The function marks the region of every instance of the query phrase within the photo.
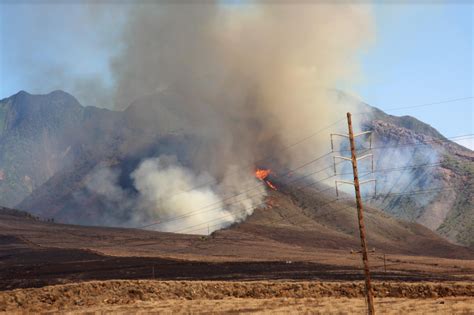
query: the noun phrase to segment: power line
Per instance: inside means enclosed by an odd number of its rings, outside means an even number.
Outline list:
[[[332,123],[301,139],[283,148],[282,151],[285,151],[294,147],[308,140],[323,131],[338,124],[345,119],[343,118]],[[215,182],[214,179],[190,188],[190,189],[179,192],[170,196],[169,199],[177,195],[195,190]],[[430,103],[418,105],[414,107],[422,107],[434,105],[444,103],[459,101],[459,100],[472,98],[474,97],[465,97],[467,98],[462,98],[447,100],[439,102]],[[161,224],[161,222],[160,221],[136,228],[146,228],[155,225]],[[391,110],[395,110],[409,108],[413,108],[413,105],[408,107],[403,107],[388,109]],[[265,157],[251,164],[253,166],[258,163],[267,159],[267,157]],[[272,160],[275,158],[272,156],[268,156]],[[365,114],[362,112],[356,114]],[[309,164],[315,161],[310,161]],[[299,168],[305,167],[304,165]],[[365,112],[366,113],[372,113],[370,112]],[[231,196],[231,198],[235,196]]]
[[[192,212],[176,217],[169,219],[165,221],[161,221],[157,224],[151,224],[153,225],[157,225],[167,223],[178,220],[194,216],[195,215],[209,212],[219,210],[221,209],[220,205],[219,207],[212,208],[204,211],[196,211]],[[249,197],[246,197],[242,199],[234,201],[230,203],[226,204],[228,206],[233,204],[250,200],[255,197],[259,197],[263,195],[264,194],[260,192]],[[313,185],[317,183],[328,179],[335,176],[336,175],[332,175],[316,182],[312,182],[311,185]],[[267,186],[263,183],[259,183],[260,186],[266,187]],[[315,174],[319,172],[319,171],[311,173],[311,174]],[[289,184],[293,182],[294,181],[290,181],[290,182],[284,184]],[[232,198],[238,196],[238,195],[237,195],[230,197]],[[321,170],[320,171],[324,170],[328,168],[326,168]],[[244,193],[240,193],[239,195],[240,195]]]
[[[201,208],[182,215],[178,217],[173,218],[162,221],[159,221],[154,223],[139,227],[137,228],[144,228],[156,225],[159,225],[177,220],[188,216],[210,206],[216,205],[251,191],[258,188],[267,186],[262,182],[261,182],[256,185],[244,191],[226,198],[217,202],[212,203],[202,207]],[[286,176],[297,170],[309,165],[310,164],[315,162],[331,154],[331,152],[322,155],[317,158],[311,160],[311,161],[307,162],[302,165],[295,168],[285,173],[282,177]]]
[[[205,211],[195,211],[179,216],[163,221],[158,222],[160,223],[155,224],[151,224],[145,227],[167,223],[178,220],[193,216],[197,214],[200,214],[212,211],[221,210],[221,206],[216,208],[209,209]],[[235,203],[242,202],[247,200],[251,200],[252,198],[261,196],[263,194],[261,193],[257,193],[257,194],[244,198],[240,200],[237,200],[226,205],[231,205]],[[312,182],[309,186],[313,185],[317,183],[328,179],[335,176],[336,175],[332,175],[316,182]],[[328,167],[312,173],[309,174],[311,175],[325,170],[329,168]],[[293,182],[300,180],[302,178],[298,178],[298,179],[285,183],[287,185]],[[259,187],[261,186],[265,187],[266,185],[263,183],[259,183]],[[230,197],[232,198],[242,194],[244,193],[240,193],[240,194]],[[287,174],[291,173],[293,170],[286,173]]]
[[[419,165],[411,166],[405,166],[396,168],[376,170],[373,172],[380,172],[397,171],[411,169],[416,168],[429,167],[440,166],[443,164],[441,163],[430,163],[428,164]],[[332,166],[330,166],[323,169],[321,169],[317,171],[306,174],[301,177],[286,183],[284,184],[288,184],[296,182],[312,175],[314,175],[328,169],[332,168]],[[335,176],[336,175],[332,175],[328,177],[312,183],[308,186],[311,186]],[[306,164],[290,171],[285,174],[284,176],[286,176],[291,173],[295,170],[307,165],[311,163],[306,163]],[[340,175],[348,175],[352,173],[344,173],[342,174],[337,174]],[[423,145],[425,144],[415,143],[417,144],[412,144],[415,145]],[[244,199],[242,200],[238,200],[238,202],[241,202],[248,199]],[[338,165],[344,161],[342,161],[335,164]],[[361,176],[365,176],[366,174],[365,173]],[[371,172],[366,173],[370,175]],[[391,146],[392,148],[397,146]],[[251,197],[254,197],[258,195],[255,195]]]
[[[190,229],[190,228],[203,225],[226,218],[227,216],[236,215],[233,213],[227,213],[222,217],[208,221],[202,223],[177,230],[173,231],[173,233],[179,233],[186,230]],[[264,201],[254,206],[254,208],[258,208],[258,207],[266,204],[267,202],[268,201]],[[329,190],[334,189],[331,187],[328,188],[320,191],[318,191],[318,193],[322,193]],[[246,210],[244,209],[245,210],[240,210],[237,212],[243,212],[237,214],[246,214]]]
[[[388,172],[404,170],[428,167],[440,166],[440,163],[430,163],[432,164],[427,164],[408,166],[396,168],[385,169],[377,170],[377,172]],[[336,175],[333,175],[317,181],[311,182],[303,186],[295,188],[300,190],[311,186],[335,176]],[[251,198],[261,195],[261,193],[239,200],[232,203],[241,202],[247,200],[251,200]],[[201,213],[208,212],[217,210],[221,209],[220,208],[210,209],[206,211],[198,212]],[[175,218],[175,220],[181,219],[195,215],[195,214],[191,215],[188,215],[184,217]],[[343,199],[337,198],[332,202],[338,201],[345,200]],[[318,193],[332,189],[332,187],[322,191],[318,191]],[[235,215],[235,213],[229,213],[224,216]],[[259,206],[267,202],[263,202],[256,205],[255,207]],[[293,181],[283,184],[287,185],[293,182]],[[181,230],[186,230],[190,228],[188,227]],[[217,220],[213,219],[212,222]],[[174,232],[180,232],[180,230]],[[206,222],[201,224],[208,223]],[[380,196],[382,195],[377,195]],[[246,213],[241,213],[244,214]]]
[[[449,213],[452,209],[446,213],[446,217],[444,217],[444,218],[435,213],[431,213],[428,215],[433,216],[444,221]],[[460,191],[460,192],[464,193],[466,190],[471,189],[470,185],[468,184],[465,188]],[[425,205],[422,206],[415,209],[416,210],[421,210],[427,206]],[[469,198],[469,196],[463,196],[463,198],[461,200]],[[456,196],[455,202],[460,202],[460,201]],[[404,209],[406,209],[405,207]]]
[[[160,225],[178,220],[193,216],[198,214],[207,212],[214,211],[221,209],[220,204],[221,202],[229,200],[261,187],[265,187],[265,184],[262,182],[244,191],[234,195],[226,198],[218,202],[212,203],[192,211],[179,216],[145,225],[137,228],[145,228],[157,225]],[[285,177],[287,176],[296,170],[300,169],[323,158],[331,153],[331,152],[324,154],[287,172],[280,177]],[[304,175],[301,177],[284,184],[289,184],[300,180],[328,169],[333,166],[330,166],[323,169]],[[231,204],[244,201],[257,196],[262,195],[261,194],[254,195],[249,198],[246,198],[230,203]],[[312,183],[308,186],[311,186],[328,179],[335,175],[331,175],[331,176]],[[218,208],[212,208],[205,211],[200,211],[211,206],[219,204]],[[391,169],[392,171],[395,170],[409,169],[414,166],[409,166],[407,167],[403,167],[399,169]],[[421,145],[425,145],[425,143],[413,143],[412,145],[416,146]],[[377,170],[374,172],[382,172],[388,170]],[[392,149],[399,146],[390,146]],[[457,138],[460,136],[452,137],[453,138]],[[434,166],[433,164],[428,166]],[[338,175],[344,175],[343,173]],[[421,166],[415,166],[418,167],[423,167]]]
[[[397,171],[418,168],[426,167],[441,166],[443,163],[431,163],[429,164],[419,165],[407,167],[408,166],[388,169],[377,170],[374,172],[384,172]],[[421,193],[428,193],[439,192],[445,190],[452,190],[441,187],[428,190],[424,190],[407,193],[400,193],[386,194],[383,196],[394,195],[411,195]],[[392,147],[399,147],[411,145],[417,146],[420,145],[426,145],[430,142],[439,142],[442,140],[431,140],[424,143],[405,144],[394,146],[388,146],[376,148],[374,149],[384,149]],[[209,226],[208,224],[212,222],[224,219],[224,217],[220,217],[207,222],[206,222],[185,228],[174,232],[179,232],[187,230],[194,227],[199,226],[206,224]],[[297,168],[302,168],[312,163],[314,163],[311,161],[304,164]],[[468,135],[453,137],[451,138],[459,138],[468,136],[472,136],[472,134]],[[255,206],[257,207],[267,202],[263,202]],[[224,216],[234,215],[233,213],[229,213]],[[377,198],[381,195],[370,198],[372,199]],[[321,172],[329,168],[327,168],[320,170]],[[292,170],[286,174],[289,174],[295,170]],[[211,226],[221,226],[221,224],[216,225]],[[304,178],[299,178],[296,180],[300,180]],[[308,174],[303,177],[309,176]],[[337,199],[332,202],[338,201]],[[421,106],[427,106],[427,104]],[[235,196],[241,195],[241,193]],[[203,230],[201,228],[197,230]],[[236,197],[233,196],[229,198]],[[159,223],[164,223],[163,221]],[[254,188],[249,189],[253,190]],[[342,201],[340,198],[339,201]],[[321,158],[325,156],[321,156]],[[244,200],[240,200],[240,202]],[[333,202],[327,203],[329,204]],[[319,158],[315,159],[318,160]],[[448,141],[447,140],[442,141]]]
[[[282,152],[292,148],[312,138],[323,131],[336,125],[346,119],[342,118],[336,121],[297,141],[284,147],[281,151]],[[455,102],[462,100],[468,99],[472,99],[474,97],[470,96],[469,97],[459,98],[441,101],[412,106],[401,107],[395,108],[391,108],[384,111],[398,110],[419,107],[424,107],[429,106],[446,103]],[[216,181],[213,179],[208,181],[192,187],[188,190],[184,190],[170,196],[170,198],[180,194],[192,191],[211,184]],[[275,156],[269,155],[251,163],[253,164],[248,163],[247,166],[254,166],[270,158],[270,161],[275,159]],[[367,112],[362,112],[356,113],[357,115],[361,114],[365,114],[372,113],[372,110]],[[159,223],[153,223],[147,226],[151,226]],[[143,228],[148,227],[146,226],[137,228]]]
[[[432,167],[441,166],[441,163],[430,163],[426,164],[416,165],[410,166],[406,166],[393,168],[376,170],[375,172],[388,172],[404,170],[420,168],[427,167]],[[189,227],[183,228],[174,232],[181,232],[189,229],[193,227],[207,224],[215,221],[219,221],[231,215],[234,217],[235,213],[228,213],[222,217],[214,219],[213,220]],[[327,167],[316,172],[310,173],[284,184],[287,184],[298,181],[315,173],[326,170],[331,167]],[[333,177],[333,175],[319,181],[307,184],[302,187],[297,187],[298,190],[301,190],[302,188],[311,186],[317,183]],[[342,199],[336,198],[336,199],[328,203],[329,204],[337,201]],[[267,202],[263,202],[254,206],[257,207]],[[424,192],[433,192],[433,190],[425,190]],[[361,175],[364,176],[373,172],[368,172],[367,174]],[[240,203],[247,199],[242,199],[244,200],[239,200]],[[258,195],[253,195],[252,198]],[[385,198],[389,195],[388,193]],[[434,190],[435,192],[439,190]],[[418,193],[417,191],[413,193]],[[339,162],[342,163],[343,161]],[[377,196],[378,197],[381,195]]]
[[[323,131],[336,125],[345,119],[340,119],[326,126],[307,136],[291,144],[286,146],[281,149],[281,153],[296,146],[312,138]],[[170,196],[170,197],[195,190],[196,189],[206,186],[215,182],[215,180],[214,179],[195,186],[187,190],[179,192]],[[267,160],[271,161],[275,159],[275,155],[269,155],[267,156],[262,158],[258,160],[251,163],[248,163],[247,166],[251,166],[253,167]]]
[[[396,193],[396,195],[414,195],[419,194],[439,192],[445,191],[449,191],[459,188],[454,186],[450,188],[446,188],[449,186],[445,186],[426,190],[420,190],[407,193]],[[355,207],[355,205],[349,205],[345,207],[340,209],[330,209],[329,211],[312,216],[310,217],[315,218],[322,217],[328,214],[335,213],[351,208]],[[332,204],[336,202],[340,202],[353,200],[352,196],[347,198],[337,198],[318,206],[320,208]],[[298,213],[297,214],[276,220],[270,221],[270,223],[275,223],[280,222],[300,215],[302,214]],[[205,228],[200,228],[196,229],[186,232],[190,233],[204,229]],[[194,227],[194,226],[190,227],[173,232],[174,233],[181,231],[187,230],[190,228]],[[222,226],[221,224],[216,224],[208,227],[217,227]],[[366,200],[371,200],[377,197],[373,196],[369,198],[363,198]],[[203,225],[210,222],[205,222],[195,226]],[[320,193],[324,191],[319,191],[315,193]]]
[[[405,166],[390,168],[376,170],[363,173],[360,177],[365,176],[369,174],[375,173],[379,173],[399,171],[415,169],[419,168],[434,167],[440,166],[444,165],[440,162],[436,162],[438,163],[429,163],[417,165],[409,166]],[[346,173],[344,174],[339,174],[342,175],[349,175],[352,173]]]
[[[433,102],[410,106],[394,107],[382,110],[377,107],[373,107],[377,109],[378,109],[383,112],[397,111],[400,110],[418,108],[432,106],[449,103],[457,102],[465,100],[474,99],[474,96],[465,96],[467,97],[455,98]],[[373,110],[369,111],[363,112],[357,112],[352,115],[358,115],[369,114],[373,113]]]
[[[200,214],[212,211],[220,210],[221,208],[220,206],[218,207],[209,209],[205,211],[194,211],[189,213],[156,223],[148,225],[147,227],[154,225],[157,225],[167,223]],[[226,204],[231,205],[235,203],[242,202],[247,200],[251,200],[251,198],[260,196],[264,193],[257,193],[257,194]],[[311,183],[307,186],[311,186],[328,179],[336,175],[332,175],[325,178]],[[313,175],[333,167],[331,166],[308,174],[306,175]],[[253,190],[253,188],[241,193],[228,198],[229,199],[239,196],[246,192]],[[286,182],[285,185],[288,185],[303,178],[297,178],[297,179]],[[265,183],[259,183],[258,186],[261,187],[266,187]],[[286,176],[294,171],[293,169],[281,177]],[[208,207],[206,206],[197,210],[203,210],[201,209]]]
[[[394,168],[382,169],[373,172],[390,172],[404,170],[415,169],[420,168],[441,166],[441,163],[429,163],[425,164],[415,165],[410,166],[406,166]],[[371,199],[380,198],[381,196],[385,196],[385,198],[391,195],[403,195],[423,193],[434,192],[439,192],[440,187],[435,189],[416,191],[408,193],[392,193],[381,195],[380,194],[371,198]],[[310,183],[301,187],[297,187],[298,190],[315,185],[317,183],[328,179],[334,176],[334,175],[328,177],[318,181]],[[230,213],[218,219],[214,219],[209,222],[206,222],[196,225],[197,226],[209,223],[225,218],[227,216],[234,214]],[[343,201],[345,199],[337,198],[332,201],[326,204],[322,205],[323,206],[339,201]],[[195,226],[190,226],[173,232],[179,232],[187,230]],[[333,188],[329,188],[322,191],[318,191],[318,194],[328,190]],[[254,207],[257,207],[267,202],[262,202]],[[238,201],[240,202],[246,199]],[[295,181],[302,179],[300,178]],[[345,174],[350,174],[349,172]],[[343,175],[342,173],[338,175]],[[349,200],[353,198],[348,198]],[[366,173],[370,174],[371,172]],[[367,174],[361,175],[363,176]],[[288,183],[284,183],[287,185]]]
[[[192,226],[176,231],[173,232],[175,233],[180,232],[185,230],[189,230],[188,229],[196,226]],[[323,191],[318,191],[318,193],[321,193],[330,189],[333,189],[332,188],[331,186],[329,189],[321,190]],[[196,225],[197,226],[204,225],[210,222],[206,222]],[[188,231],[188,233],[191,232],[203,229],[204,228],[199,228],[201,229],[197,229],[190,231]],[[211,227],[221,226],[221,224],[218,224],[210,226]],[[267,202],[264,202],[260,204],[262,205],[266,203]]]
[[[345,119],[343,118],[336,121],[331,124],[326,126],[311,134],[283,148],[281,151],[285,151],[294,147],[304,142],[325,130],[336,125]],[[390,111],[397,110],[420,107],[424,107],[429,106],[446,103],[455,102],[462,100],[472,99],[474,97],[470,96],[469,97],[459,98],[423,104],[419,105],[401,107],[395,108],[391,108],[384,111]],[[177,193],[170,196],[170,198],[183,193],[192,191],[199,188],[213,183],[216,180],[212,180],[205,183],[200,184],[191,188],[187,190],[181,191]],[[261,187],[263,183],[259,183],[261,184],[254,187],[249,190],[243,192],[236,195],[231,196],[223,200],[224,201],[230,199],[257,188]],[[169,220],[165,221],[159,221],[143,226],[136,228],[144,228],[165,223],[169,221]],[[304,167],[320,159],[318,158],[314,160],[307,163],[309,164],[304,164],[298,168]],[[404,144],[404,146],[411,145],[427,145],[425,144],[416,143],[412,144]],[[267,159],[267,156],[257,161],[254,163],[258,163]],[[372,113],[372,111],[368,112],[360,112],[355,114],[363,114]],[[389,147],[381,147],[379,148],[371,148],[374,149],[383,149]],[[436,141],[446,141],[449,137],[444,140],[441,139]],[[218,203],[208,205],[204,207],[207,207]],[[271,160],[275,159],[272,155]],[[463,137],[464,136],[459,136],[455,138]],[[293,170],[287,173],[293,172]],[[471,136],[471,134],[467,136]],[[321,158],[325,156],[321,156]],[[437,140],[430,140],[435,141]]]
[[[363,148],[361,149],[370,150],[380,150],[394,148],[406,147],[421,146],[429,145],[435,143],[453,142],[453,140],[463,140],[470,139],[474,137],[474,134],[467,134],[463,135],[451,137],[448,137],[444,139],[433,139],[421,142],[401,143],[403,144],[394,145],[390,145],[377,147],[367,148]],[[334,150],[333,152],[343,153],[344,152],[348,152],[351,150]]]
[[[469,96],[467,97],[457,98],[434,102],[417,105],[401,107],[394,108],[390,108],[383,111],[396,111],[406,109],[418,108],[436,105],[449,103],[461,101],[465,100],[472,99],[474,98],[473,96]]]
[[[408,191],[411,186],[415,181],[419,180],[419,177],[417,177],[413,176],[413,177],[408,185],[405,187],[404,192]],[[393,191],[394,188],[403,176],[403,174],[402,172],[396,181],[395,181],[389,191],[389,193]],[[410,159],[410,163],[414,159],[416,155],[415,155],[418,150],[419,147],[417,147],[413,153]],[[385,196],[381,203],[382,204],[384,204],[388,197],[389,196]]]
[[[441,164],[435,163],[429,164],[415,165],[407,167],[407,166],[400,168],[392,168],[388,169],[378,170],[379,172],[388,171],[388,172],[395,171],[420,168],[438,166]],[[228,216],[235,216],[235,213],[227,213],[222,217],[201,223],[196,226],[202,225],[226,218]],[[308,184],[301,187],[297,187],[298,190],[312,186],[319,182],[323,181],[332,177],[334,177],[334,174],[324,179],[314,182]],[[184,231],[195,226],[192,226],[173,231],[173,233],[176,233]],[[337,198],[326,204],[322,205],[323,206],[337,201],[341,201],[346,200],[343,198]],[[378,195],[371,198],[371,199],[378,198],[381,196],[387,196],[393,194],[387,194],[383,195]],[[328,190],[333,189],[330,187],[322,191],[318,191],[317,193],[321,193]],[[248,211],[244,210],[240,210],[238,214],[244,214]],[[265,201],[254,206],[257,207],[266,203]],[[247,198],[238,201],[241,202],[251,198]],[[423,192],[429,192],[432,190],[423,190]],[[347,198],[348,201],[353,198]],[[397,195],[401,195],[398,192]],[[417,193],[416,191],[412,193]],[[251,197],[258,196],[255,195]]]

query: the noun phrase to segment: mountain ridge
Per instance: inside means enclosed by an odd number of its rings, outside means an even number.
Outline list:
[[[106,214],[103,203],[98,196],[88,195],[84,201],[84,178],[97,166],[103,164],[132,170],[142,158],[151,157],[177,149],[183,152],[187,150],[192,151],[192,141],[185,136],[168,128],[166,132],[156,130],[152,120],[146,115],[141,114],[139,106],[131,106],[123,111],[114,111],[92,107],[84,107],[71,95],[62,91],[55,91],[45,95],[36,96],[22,91],[13,96],[0,101],[0,126],[5,126],[5,114],[7,105],[25,99],[29,102],[33,99],[40,98],[36,107],[42,104],[52,109],[61,106],[61,102],[68,98],[71,103],[65,107],[73,109],[63,124],[71,123],[74,128],[68,128],[70,133],[40,124],[45,121],[33,122],[50,132],[43,132],[43,141],[38,141],[38,132],[34,133],[18,124],[15,135],[10,129],[5,133],[3,128],[0,137],[0,176],[0,197],[4,206],[15,207],[48,217],[64,218],[71,214],[71,209],[78,209],[85,200],[92,217],[78,222],[89,225],[96,212]],[[423,155],[416,151],[412,154],[421,161],[434,152],[443,166],[442,170],[434,174],[421,174],[420,178],[426,181],[409,185],[424,188],[434,182],[472,185],[468,178],[474,173],[470,165],[474,159],[474,152],[448,140],[432,127],[410,116],[399,117],[386,114],[382,111],[367,104],[359,103],[360,109],[375,112],[370,118],[363,121],[364,128],[375,131],[377,145],[398,144],[429,141],[434,149]],[[474,224],[469,225],[470,217],[474,218],[473,210],[469,208],[473,203],[472,189],[468,189],[466,194],[457,193],[453,195],[440,194],[427,204],[417,204],[417,200],[399,196],[376,200],[371,204],[399,218],[417,222],[428,226],[450,240],[464,245],[473,246],[474,242],[471,231]],[[9,165],[10,160],[4,155],[12,147],[20,159]],[[22,165],[26,165],[34,159],[38,160],[34,168],[21,172]],[[32,137],[25,143],[16,143],[14,139]],[[433,221],[429,214],[443,218]],[[49,173],[41,174],[40,169],[49,169]],[[57,120],[53,119],[52,126],[59,126]],[[446,205],[446,200],[441,199],[449,199],[451,210]],[[149,120],[140,125],[143,116]],[[45,143],[56,144],[45,148]],[[47,166],[55,161],[55,167]],[[390,151],[379,156],[390,155]],[[14,180],[8,184],[6,178]],[[37,118],[48,114],[42,113]],[[50,101],[44,101],[49,97]]]

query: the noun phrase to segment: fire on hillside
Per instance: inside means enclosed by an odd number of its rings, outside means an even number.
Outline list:
[[[276,190],[277,190],[276,186],[269,180],[267,179],[269,175],[270,175],[272,171],[269,169],[261,169],[257,168],[255,172],[255,176],[260,180],[265,182],[271,189]]]

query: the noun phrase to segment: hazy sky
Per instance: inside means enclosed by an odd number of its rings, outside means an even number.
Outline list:
[[[374,11],[376,23],[376,39],[368,50],[361,53],[363,76],[358,85],[351,87],[351,92],[357,94],[366,102],[382,109],[423,104],[474,96],[473,67],[474,60],[473,41],[473,4],[469,1],[459,1],[454,4],[437,4],[419,1],[417,5],[376,4]],[[96,14],[94,7],[75,4],[59,5],[46,1],[33,5],[34,1],[21,1],[20,5],[12,1],[0,0],[0,98],[8,97],[22,89],[32,93],[47,93],[51,89],[74,90],[74,84],[91,84],[90,91],[110,86],[110,73],[108,69],[108,61],[113,49],[120,48],[116,40],[117,33],[123,20],[119,10],[103,10]],[[430,124],[447,137],[474,133],[474,99],[411,109],[389,112],[395,115],[412,115]],[[89,95],[76,95],[83,104],[98,103],[102,101]],[[84,83],[67,81],[70,74],[83,78]],[[474,140],[463,144],[474,148]]]

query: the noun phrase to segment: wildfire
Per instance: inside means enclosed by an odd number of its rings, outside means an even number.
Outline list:
[[[271,171],[270,169],[256,169],[255,174],[255,175],[258,179],[263,181],[272,189],[277,190],[276,186],[273,184],[268,180],[265,179],[270,175]]]
[[[262,169],[258,169],[255,171],[255,175],[258,179],[263,180],[269,175],[271,171],[268,169],[269,170]]]

